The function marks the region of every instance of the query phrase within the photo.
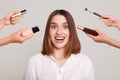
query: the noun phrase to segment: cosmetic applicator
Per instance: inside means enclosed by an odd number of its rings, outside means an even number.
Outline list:
[[[27,13],[27,10],[25,9],[23,10],[19,11],[23,14]]]
[[[109,18],[105,18],[101,15],[95,12],[93,12],[89,10],[87,9],[89,8],[85,8],[85,11],[87,11],[99,17],[102,17],[103,19],[107,19]]]
[[[40,31],[38,26],[36,26],[32,28],[27,30],[20,35],[25,36],[31,35],[39,31]]]
[[[89,28],[83,27],[79,25],[78,26],[77,28],[88,34],[95,36],[98,36],[98,32],[96,32],[96,31]]]

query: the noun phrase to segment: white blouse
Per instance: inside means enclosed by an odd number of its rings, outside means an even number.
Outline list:
[[[95,80],[94,75],[93,67],[92,62],[86,55],[82,54],[81,53],[76,55],[74,54],[72,54],[61,68],[58,67],[58,65],[55,60],[52,56],[43,55],[40,53],[34,56],[30,59],[28,67],[25,75],[24,80]]]

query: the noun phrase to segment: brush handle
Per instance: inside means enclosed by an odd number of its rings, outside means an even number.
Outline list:
[[[101,17],[103,16],[95,12],[93,12],[93,14],[99,17]]]
[[[93,12],[93,14],[99,17],[102,17],[104,19],[109,19],[107,18],[106,18],[99,14],[95,12]]]

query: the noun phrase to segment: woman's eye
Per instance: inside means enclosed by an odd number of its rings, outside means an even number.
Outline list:
[[[55,25],[51,25],[51,28],[54,29],[58,26]]]
[[[68,27],[68,25],[66,25],[65,24],[64,29],[67,29]]]

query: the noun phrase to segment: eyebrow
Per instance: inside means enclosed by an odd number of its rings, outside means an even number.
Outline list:
[[[50,24],[57,24],[55,22],[51,22]]]
[[[68,24],[68,22],[64,22],[63,24]]]
[[[56,24],[56,22],[52,22],[49,24]],[[63,24],[68,24],[68,22],[64,22]]]

